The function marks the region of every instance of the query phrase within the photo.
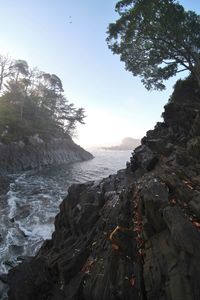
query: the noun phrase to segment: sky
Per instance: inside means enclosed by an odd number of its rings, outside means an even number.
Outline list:
[[[1,54],[9,54],[12,58],[26,60],[31,67],[37,67],[43,71],[58,75],[62,80],[66,96],[69,101],[74,103],[76,107],[84,107],[86,111],[85,125],[78,126],[76,143],[88,148],[92,146],[106,146],[119,144],[124,137],[142,138],[148,130],[153,129],[157,121],[161,121],[162,108],[167,102],[175,82],[179,78],[172,78],[167,84],[167,90],[160,92],[156,91],[150,92],[145,89],[140,80],[124,69],[124,65],[117,55],[113,55],[106,45],[106,33],[108,24],[116,20],[118,16],[115,12],[115,5],[117,0],[30,0],[0,0],[1,8],[0,28]],[[179,1],[186,9],[190,9],[200,13],[200,0],[183,0]]]

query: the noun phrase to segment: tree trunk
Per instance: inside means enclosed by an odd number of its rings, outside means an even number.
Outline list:
[[[196,80],[198,84],[200,90],[200,61],[199,57],[196,57],[196,62],[194,68],[193,66],[192,74]]]
[[[200,69],[199,72],[195,72],[194,75],[195,78],[197,82],[199,89],[200,91]]]
[[[25,100],[24,98],[21,102],[20,107],[20,120],[24,119],[23,118],[23,116],[24,108]]]
[[[1,93],[3,83],[4,73],[4,66],[1,66],[1,70],[0,81],[0,91]]]

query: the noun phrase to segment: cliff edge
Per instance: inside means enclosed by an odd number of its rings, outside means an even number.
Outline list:
[[[53,138],[47,142],[46,142],[37,135],[29,137],[24,141],[13,142],[6,144],[0,143],[0,173],[9,172],[13,172],[32,169],[39,168],[43,166],[50,165],[59,164],[92,159],[93,155],[85,150],[81,147],[74,143],[71,137],[67,135],[65,138]]]
[[[156,125],[154,130],[149,131],[142,141],[142,145],[136,149],[126,169],[98,182],[92,182],[71,186],[67,197],[63,201],[55,221],[55,230],[51,240],[46,241],[36,256],[32,258],[28,258],[17,267],[11,270],[8,277],[9,285],[9,300],[40,300],[44,299],[57,300],[130,300],[134,299],[163,300],[200,300],[200,294],[200,155],[200,95],[191,90],[187,99],[187,93],[183,93],[181,101],[174,98],[165,108],[163,115],[164,122]]]

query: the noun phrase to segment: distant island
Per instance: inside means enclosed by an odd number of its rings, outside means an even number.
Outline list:
[[[140,145],[140,139],[130,138],[132,137],[127,137],[123,139],[120,145],[118,145],[107,147],[102,147],[102,149],[107,150],[132,150],[136,148],[136,147]]]

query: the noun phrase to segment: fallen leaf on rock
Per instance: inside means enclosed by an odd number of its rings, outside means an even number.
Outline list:
[[[133,230],[134,232],[139,233],[142,231],[142,227],[138,226],[136,226]]]
[[[117,251],[119,250],[119,246],[115,244],[112,244],[112,248]]]
[[[200,229],[200,223],[195,221],[192,222],[193,224],[196,228]]]
[[[177,203],[176,198],[174,198],[169,201],[173,204],[176,204]]]
[[[119,230],[119,226],[117,226],[111,233],[109,237],[110,240],[112,241],[114,234]]]
[[[141,258],[144,258],[145,257],[145,253],[141,248],[140,250],[139,248],[138,253]]]
[[[187,184],[188,188],[190,188],[192,191],[194,189],[191,185]]]
[[[136,283],[136,278],[137,277],[133,276],[129,279],[129,281],[132,287],[134,287]]]
[[[191,182],[190,182],[186,180],[182,180],[182,182],[186,184],[188,188],[193,189],[194,189]]]
[[[93,265],[96,261],[96,259],[93,259],[89,258],[84,265],[81,270],[83,272],[89,274],[90,272],[90,270]]]

